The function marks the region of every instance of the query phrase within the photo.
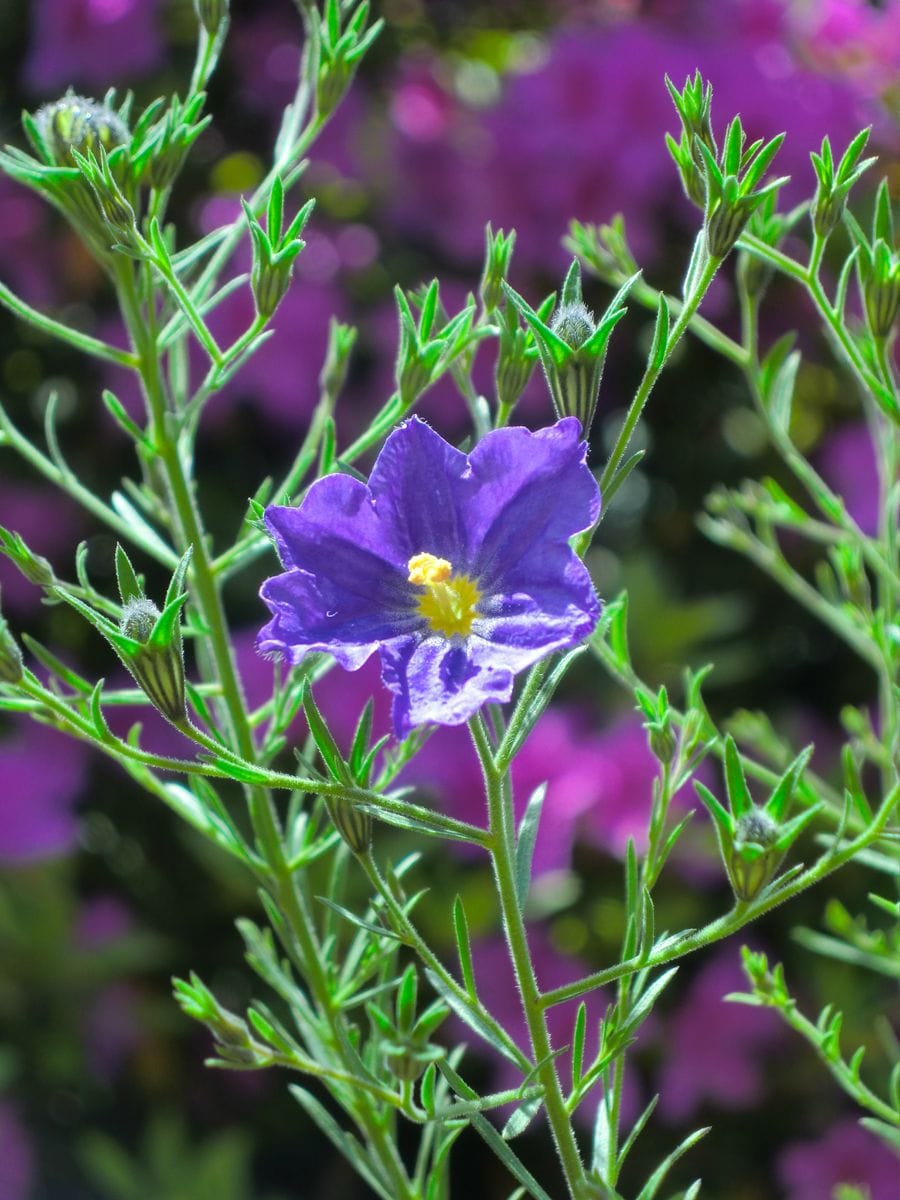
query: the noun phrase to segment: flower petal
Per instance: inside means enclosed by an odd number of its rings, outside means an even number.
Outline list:
[[[432,722],[444,725],[464,724],[484,703],[506,701],[511,697],[513,674],[489,655],[477,662],[470,654],[471,640],[430,637],[425,639],[409,638],[381,647],[382,681],[394,693],[393,720],[398,737],[403,737],[416,725]]]
[[[594,523],[600,511],[600,491],[585,462],[586,448],[577,418],[566,418],[536,433],[518,427],[494,431],[483,438],[469,456],[473,488],[468,514],[471,565],[482,591],[530,589],[529,581],[558,579],[565,565],[575,557],[568,547],[568,539]]]
[[[421,622],[412,605],[403,553],[398,550],[391,528],[379,520],[366,486],[349,476],[331,475],[315,483],[300,508],[270,506],[265,519],[288,572],[265,581],[260,593],[275,618],[261,631],[256,645],[262,653],[283,655],[295,663],[309,651],[328,651],[348,669],[357,669],[382,641],[412,632]]]
[[[561,562],[555,578],[549,571],[548,578],[529,582],[528,591],[498,593],[482,601],[479,616],[472,625],[471,655],[476,662],[493,661],[515,672],[521,671],[549,653],[575,646],[591,634],[600,614],[600,604],[586,569],[577,556],[568,551],[571,562]],[[556,559],[563,556],[552,551],[547,558]]]
[[[392,529],[408,560],[412,555],[423,552],[447,559],[457,570],[466,568],[467,524],[466,500],[470,490],[469,471],[466,456],[446,442],[429,426],[418,418],[412,418],[398,427],[385,442],[372,471],[369,485],[380,520]]]

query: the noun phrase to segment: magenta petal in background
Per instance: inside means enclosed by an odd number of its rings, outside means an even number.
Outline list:
[[[74,805],[81,791],[86,775],[86,754],[81,744],[57,731],[24,719],[14,727],[14,732],[0,739],[0,755],[3,765],[3,785],[0,791],[0,863],[22,863],[63,854],[75,848],[77,828]]]

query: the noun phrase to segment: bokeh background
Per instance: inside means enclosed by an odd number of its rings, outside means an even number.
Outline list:
[[[260,479],[286,466],[314,406],[329,314],[360,326],[359,343],[337,425],[345,444],[392,390],[393,282],[413,287],[437,274],[451,312],[478,283],[485,223],[519,231],[512,280],[533,301],[557,286],[568,262],[560,241],[571,218],[603,223],[622,210],[636,254],[652,283],[676,289],[699,219],[683,197],[662,136],[677,127],[662,75],[679,82],[697,67],[713,82],[716,131],[738,110],[753,138],[788,131],[778,170],[791,175],[786,203],[812,194],[810,154],[827,131],[838,150],[869,123],[895,196],[900,188],[900,4],[843,0],[378,0],[387,27],[314,153],[294,199],[318,198],[293,286],[275,317],[276,336],[211,405],[198,459],[202,501],[220,546],[233,534]],[[324,1149],[278,1075],[213,1073],[202,1065],[209,1043],[171,1001],[169,977],[195,969],[235,1008],[259,991],[242,961],[233,918],[259,910],[250,881],[109,766],[47,729],[7,719],[0,727],[0,1200],[312,1200],[365,1195],[349,1169]],[[648,453],[609,513],[591,563],[602,596],[630,588],[632,653],[640,672],[677,690],[682,665],[718,664],[705,690],[714,715],[765,708],[780,736],[815,745],[818,770],[836,769],[842,705],[869,703],[873,679],[837,642],[746,564],[703,540],[693,520],[712,485],[780,471],[734,372],[697,344],[687,343],[660,384],[638,434]],[[775,1015],[720,1002],[742,984],[735,941],[685,966],[637,1048],[627,1099],[632,1114],[658,1089],[661,1103],[637,1165],[655,1163],[690,1127],[715,1125],[672,1184],[701,1176],[717,1200],[827,1200],[836,1181],[859,1180],[876,1200],[897,1200],[895,1165]],[[648,812],[653,767],[631,699],[584,661],[554,710],[538,725],[515,770],[520,798],[549,775],[532,942],[547,987],[615,958],[622,930],[621,855]],[[18,114],[74,88],[99,98],[110,85],[133,88],[139,106],[186,85],[196,28],[190,0],[7,0],[0,8],[0,136],[21,146]],[[234,0],[231,37],[209,98],[215,123],[199,142],[173,200],[182,243],[221,222],[260,179],[281,108],[290,98],[299,56],[299,18],[290,0]],[[126,445],[98,400],[104,385],[136,404],[130,380],[99,370],[0,311],[0,393],[14,418],[37,435],[50,392],[59,394],[62,439],[74,466],[107,495],[129,468]],[[768,298],[765,338],[797,325],[807,357],[799,378],[794,434],[867,530],[875,527],[874,456],[854,393],[832,364],[800,296],[776,282]],[[114,341],[122,336],[105,278],[57,216],[12,182],[0,177],[0,278],[36,306]],[[822,927],[824,895],[814,893],[752,932],[753,944],[789,961],[789,979],[808,1013],[832,999],[847,1011],[846,1044],[869,1044],[878,1060],[878,1014],[890,1001],[889,987],[796,946],[794,926]],[[71,576],[76,543],[85,538],[93,581],[113,587],[113,538],[0,449],[0,518]],[[461,889],[479,942],[477,965],[491,976],[503,1011],[502,962],[488,876],[480,860],[433,855],[424,919],[431,937],[445,945],[447,900]],[[663,879],[658,906],[668,927],[697,926],[729,904],[705,817],[698,817],[684,853]],[[98,638],[69,611],[41,606],[37,592],[0,560],[4,614],[95,675],[116,676]],[[636,382],[651,333],[650,317],[635,308],[614,336],[593,437],[599,462]],[[415,768],[415,781],[458,816],[479,819],[478,778],[462,736],[437,735]],[[250,700],[265,693],[269,667],[254,658],[251,639],[263,615],[255,593],[269,560],[237,579],[229,595]],[[458,1144],[455,1185],[481,1198],[506,1197],[510,1186],[472,1135]],[[325,680],[320,700],[345,735],[378,679],[369,669]],[[465,434],[466,407],[450,386],[436,386],[421,410],[447,437]],[[703,310],[729,330],[737,324],[730,268],[723,271]],[[223,304],[216,328],[236,336],[252,313],[248,287]],[[551,419],[542,379],[535,375],[519,413],[531,425]],[[866,876],[848,870],[835,887],[851,912],[865,904]],[[550,1151],[539,1127],[524,1137],[522,1154],[539,1167]],[[502,1068],[487,1057],[469,1069],[487,1085],[503,1086]],[[404,841],[385,829],[378,853],[404,850]],[[588,283],[587,302],[604,307],[608,291]],[[510,980],[506,1008],[515,1027],[515,994]],[[151,714],[146,736],[166,738]]]

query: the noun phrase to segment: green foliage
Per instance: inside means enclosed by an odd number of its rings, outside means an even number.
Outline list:
[[[230,23],[226,2],[197,0],[198,54],[186,96],[154,100],[137,118],[109,92],[101,105],[70,94],[23,121],[33,153],[8,148],[0,166],[65,214],[114,288],[130,343],[124,351],[38,312],[2,286],[0,302],[40,332],[136,375],[146,408],[136,417],[108,390],[101,398],[136,455],[137,476],[106,500],[81,481],[62,451],[56,397],[48,401],[40,446],[0,407],[0,445],[75,499],[114,533],[117,601],[92,584],[83,545],[67,581],[15,531],[0,528],[0,549],[53,605],[65,604],[103,637],[141,689],[107,689],[26,633],[20,642],[0,616],[0,708],[51,724],[93,745],[249,875],[260,899],[256,920],[238,920],[248,966],[267,996],[232,1011],[196,973],[172,983],[179,1006],[211,1032],[218,1069],[283,1068],[308,1119],[384,1200],[446,1200],[452,1146],[469,1126],[487,1144],[522,1197],[619,1200],[656,1098],[628,1128],[621,1107],[629,1051],[688,954],[706,949],[854,860],[884,876],[897,874],[898,710],[897,384],[890,354],[900,306],[900,271],[888,185],[879,187],[869,234],[847,207],[850,190],[871,164],[862,130],[836,165],[827,137],[813,160],[817,182],[812,200],[787,213],[777,207],[784,178],[764,181],[783,138],[747,143],[739,116],[729,122],[720,148],[713,133],[710,86],[698,72],[679,91],[667,80],[682,131],[667,141],[687,194],[704,212],[677,296],[644,280],[619,215],[600,227],[573,223],[567,245],[576,256],[558,291],[534,308],[507,283],[516,233],[487,229],[480,288],[453,317],[444,310],[437,279],[416,292],[395,288],[399,336],[394,393],[356,440],[345,446],[339,411],[357,331],[332,319],[315,414],[284,478],[259,482],[232,543],[215,558],[195,485],[197,434],[207,403],[263,343],[290,282],[313,201],[285,219],[286,195],[304,170],[304,158],[381,28],[364,3],[297,0],[305,32],[297,101],[286,113],[261,185],[243,201],[243,218],[185,247],[165,214],[171,189],[206,124],[205,93]],[[321,653],[273,672],[270,695],[251,713],[237,671],[222,587],[266,550],[265,504],[298,502],[314,479],[336,471],[351,474],[440,377],[449,376],[467,406],[474,438],[507,423],[539,359],[557,416],[575,415],[590,433],[610,337],[626,316],[626,298],[651,314],[646,362],[599,474],[606,517],[645,455],[631,443],[655,384],[690,331],[741,373],[758,420],[787,474],[716,489],[699,524],[710,539],[745,556],[845,644],[879,685],[877,720],[847,705],[840,788],[819,777],[766,715],[739,710],[728,724],[713,721],[702,694],[709,666],[649,683],[628,641],[641,593],[610,598],[588,643],[534,665],[507,711],[496,705],[469,726],[485,785],[485,819],[472,824],[415,801],[397,779],[429,738],[427,728],[398,741],[376,735],[373,702],[364,705],[345,751],[313,695],[332,663]],[[609,965],[548,991],[537,980],[526,920],[535,904],[534,859],[547,783],[537,782],[516,825],[511,768],[574,667],[604,670],[638,708],[656,764],[644,841],[629,840],[623,867],[620,944]],[[811,303],[878,436],[883,515],[877,533],[864,533],[798,447],[795,424],[805,364],[792,332],[761,348],[759,314],[769,282],[778,276],[800,287]],[[124,1200],[240,1200],[250,1194],[248,1144],[228,1133],[197,1147],[174,1121],[152,1125],[137,1159],[100,1134],[83,1142],[83,1164],[101,1192]],[[394,859],[396,844],[419,844],[422,836],[471,844],[491,866],[491,906],[503,934],[528,1037],[521,1045],[495,1014],[493,979],[475,963],[468,891],[439,913],[417,852]],[[725,799],[697,780],[737,903],[699,928],[670,930],[663,879],[691,815],[673,816],[672,802],[708,755],[722,761]],[[780,967],[744,951],[751,992],[731,999],[771,1007],[810,1044],[838,1084],[867,1112],[867,1127],[896,1146],[899,1067],[892,1063],[880,1089],[861,1078],[868,1045],[842,1050],[843,1013],[829,1004],[814,1023],[800,1013]],[[798,930],[803,947],[889,979],[898,978],[897,904],[879,889],[864,919],[833,898],[825,908],[825,931]],[[120,739],[106,723],[110,704],[150,702],[188,739],[184,759],[143,749],[140,725]],[[462,1047],[443,1023],[451,1013],[516,1071],[513,1087],[484,1095],[465,1080]],[[739,342],[698,314],[723,259],[738,247]],[[628,1197],[656,1200],[668,1186],[695,1200],[701,1185],[669,1183],[675,1165],[708,1131],[700,1128],[641,1169]],[[219,345],[207,318],[229,294],[248,285],[256,315],[231,345]],[[545,1118],[559,1160],[546,1184],[511,1146]],[[819,278],[825,245],[842,219],[851,237],[831,299]],[[494,396],[480,396],[472,372],[484,341],[497,342]],[[616,290],[598,319],[584,302],[583,267]],[[547,1010],[579,996],[567,1042],[553,1043]],[[778,874],[785,856],[814,820],[813,861]],[[807,262],[784,252],[808,208],[813,238]],[[221,277],[242,238],[254,255],[251,277]],[[589,1098],[598,1102],[589,1157],[573,1118]],[[303,713],[309,737],[283,770],[291,725]],[[205,375],[191,386],[186,368],[189,337],[203,349]],[[798,567],[781,530],[818,555],[811,571]],[[593,1042],[587,996],[610,986]],[[865,320],[848,317],[845,300],[855,272]],[[161,566],[170,579],[160,608],[146,590]],[[184,637],[196,646],[196,681],[185,680]],[[374,836],[375,821],[401,831],[402,843]],[[709,611],[685,605],[694,626],[709,629]],[[573,540],[579,555],[588,556],[597,527]]]

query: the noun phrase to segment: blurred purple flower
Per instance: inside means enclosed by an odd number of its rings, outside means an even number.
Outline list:
[[[595,784],[595,801],[584,822],[584,830],[588,839],[605,851],[618,857],[624,856],[629,838],[633,838],[639,853],[646,849],[648,823],[652,799],[653,782],[658,772],[658,762],[649,748],[646,733],[638,716],[629,716],[621,719],[608,730],[592,739],[591,752]],[[696,806],[693,788],[688,783],[673,797],[673,810],[682,812]]]
[[[663,1036],[665,1055],[658,1081],[660,1095],[659,1112],[672,1122],[688,1119],[703,1102],[711,1101],[725,1108],[738,1109],[752,1104],[762,1093],[764,1081],[764,1053],[776,1045],[784,1033],[776,1014],[763,1009],[723,1001],[726,993],[746,990],[746,983],[733,948],[708,960],[695,977],[676,1014],[667,1021]]]
[[[23,69],[26,83],[36,91],[45,93],[74,84],[94,87],[101,93],[111,83],[144,75],[157,68],[162,60],[163,46],[160,34],[158,0],[34,0],[29,7],[32,21],[30,47]]]
[[[30,1140],[24,1127],[9,1104],[0,1101],[0,1199],[5,1200],[27,1200],[31,1194],[33,1174],[33,1154]]]
[[[889,3],[880,8],[866,0],[820,0],[814,4],[790,7],[795,36],[801,39],[800,52],[819,70],[851,79],[855,87],[868,94],[887,94],[896,88],[900,67],[900,7]]]
[[[330,475],[313,484],[299,508],[269,506],[265,518],[286,571],[264,582],[260,593],[274,617],[259,634],[259,650],[298,663],[308,652],[327,651],[347,670],[357,669],[378,649],[384,683],[394,694],[393,720],[399,737],[422,723],[462,724],[487,702],[509,700],[515,675],[555,650],[571,647],[590,633],[600,609],[586,569],[568,545],[568,539],[596,519],[600,492],[587,467],[578,421],[569,417],[535,433],[517,426],[488,433],[468,456],[447,443],[419,418],[411,418],[389,435],[366,484],[345,475]]]
[[[543,714],[512,764],[513,791],[517,822],[521,818],[530,795],[541,783],[548,783],[533,859],[533,877],[570,868],[572,847],[578,822],[598,803],[597,762],[592,740],[585,737],[582,721],[577,711],[553,708]],[[467,731],[459,729],[441,729],[435,732],[403,775],[403,782],[411,782],[434,792],[434,806],[472,824],[484,826],[487,820],[483,784],[479,765]],[[453,849],[465,854],[476,852],[470,847],[454,844]]]
[[[714,125],[718,131],[738,111],[751,138],[787,131],[788,138],[777,159],[777,171],[795,177],[785,194],[793,201],[810,189],[813,181],[808,155],[827,128],[835,144],[843,144],[873,116],[865,98],[846,81],[828,79],[796,63],[781,38],[777,13],[768,15],[741,44],[730,39],[728,21],[666,29],[647,21],[561,32],[548,46],[547,61],[533,70],[507,78],[499,101],[485,110],[467,107],[449,92],[437,67],[423,61],[402,65],[390,106],[393,134],[388,153],[394,166],[386,206],[403,232],[431,239],[457,260],[477,261],[482,251],[484,222],[519,230],[514,266],[561,270],[567,258],[559,243],[570,218],[605,222],[617,211],[625,212],[631,241],[640,261],[654,256],[661,232],[674,215],[684,229],[696,227],[698,218],[681,195],[676,174],[663,145],[664,134],[678,125],[662,76],[667,72],[678,84],[697,67],[714,83]]]
[[[48,234],[46,220],[49,210],[34,194],[0,172],[0,280],[31,304],[41,306],[54,299],[58,291],[57,281],[59,266],[55,258],[53,243]]]
[[[896,1200],[900,1178],[900,1160],[876,1137],[868,1132],[851,1118],[834,1124],[820,1139],[796,1144],[787,1148],[779,1158],[778,1173],[787,1200],[828,1200],[838,1184],[853,1184],[868,1190],[869,1200]]]
[[[77,918],[73,934],[75,944],[82,950],[94,950],[121,939],[132,929],[133,923],[129,910],[117,897],[110,895],[99,895],[83,903]]]
[[[19,864],[68,853],[76,844],[77,825],[74,808],[86,778],[86,752],[80,743],[46,726],[23,719],[14,725],[12,736],[7,733],[0,741],[0,753],[3,763],[3,785],[0,797],[0,863]]]
[[[506,945],[499,935],[475,940],[472,947],[474,972],[488,1009],[521,1049],[528,1053],[530,1044],[527,1026]],[[528,941],[539,986],[543,992],[565,985],[588,973],[592,969],[577,957],[565,955],[554,946],[545,925],[532,924],[528,930]],[[548,1030],[554,1047],[571,1046],[574,1021],[581,998],[586,1002],[587,1018],[584,1063],[588,1066],[597,1050],[597,1033],[607,1002],[607,994],[598,988],[582,996],[547,1009]],[[521,1074],[511,1061],[474,1035],[471,1029],[452,1016],[448,1024],[454,1038],[466,1041],[475,1053],[489,1057],[494,1067],[491,1074],[490,1089],[500,1091],[517,1088],[522,1082]],[[625,1121],[637,1115],[639,1092],[634,1075],[626,1070],[622,1112]],[[598,1083],[579,1108],[576,1119],[592,1123],[602,1086]],[[556,1058],[562,1079],[568,1076],[571,1057],[567,1050]],[[498,1110],[504,1119],[515,1106],[509,1105]]]
[[[18,532],[37,554],[47,556],[63,576],[63,563],[72,560],[79,534],[80,524],[79,511],[69,499],[48,487],[23,482],[0,484],[0,524],[14,532]],[[10,560],[0,554],[0,586],[4,608],[21,614],[34,609],[41,603],[43,591],[24,577]]]
[[[90,993],[83,1015],[82,1026],[86,1057],[89,1068],[96,1078],[108,1082],[121,1070],[139,1040],[140,1029],[137,1013],[138,992],[128,981],[118,980]],[[101,953],[128,935],[133,929],[133,919],[127,907],[115,896],[99,895],[84,903],[78,915],[73,933],[74,944],[84,953]]]
[[[846,425],[829,435],[818,454],[818,467],[825,481],[844,499],[848,511],[866,535],[875,535],[878,529],[880,512],[879,479],[877,461],[870,431],[864,423]]]

